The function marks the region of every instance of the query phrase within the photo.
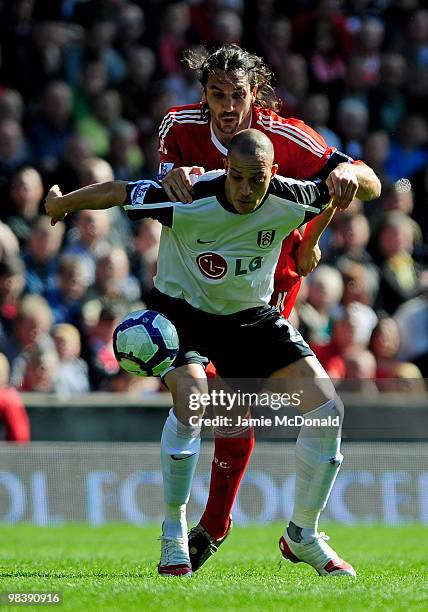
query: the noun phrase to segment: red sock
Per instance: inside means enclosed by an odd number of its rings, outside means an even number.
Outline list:
[[[254,446],[254,431],[252,427],[238,437],[224,437],[216,435],[215,440],[215,452],[212,464],[209,496],[205,511],[200,522],[210,535],[218,539],[222,538],[228,529],[231,510],[237,494],[238,488],[247,466]]]

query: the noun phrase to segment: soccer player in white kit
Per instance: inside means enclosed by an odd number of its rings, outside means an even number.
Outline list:
[[[326,504],[342,461],[340,442],[343,407],[328,376],[300,334],[269,302],[273,287],[274,271],[284,237],[325,209],[330,198],[325,182],[299,181],[276,176],[272,144],[267,136],[250,128],[238,133],[231,142],[226,163],[226,174],[205,175],[196,185],[193,202],[189,204],[167,202],[161,186],[153,181],[124,182],[118,181],[85,187],[62,197],[57,185],[50,190],[44,205],[54,224],[66,214],[87,208],[99,210],[121,204],[130,218],[152,217],[161,221],[163,227],[155,285],[147,306],[163,313],[176,325],[180,340],[180,351],[173,368],[163,373],[163,378],[173,397],[173,405],[165,424],[161,441],[161,453],[165,506],[159,573],[166,576],[192,576],[187,537],[186,506],[200,447],[200,427],[190,424],[189,395],[208,391],[204,367],[210,359],[215,365],[219,376],[226,378],[254,377],[265,378],[284,393],[294,393],[296,382],[304,386],[299,412],[331,424],[322,427],[302,426],[296,443],[296,488],[293,515],[279,542],[282,556],[294,562],[303,561],[313,566],[320,575],[355,575],[354,569],[326,544],[324,535],[318,532],[319,517]],[[269,345],[269,351],[260,355],[256,347],[262,342]],[[239,353],[230,350],[230,346],[239,346]]]

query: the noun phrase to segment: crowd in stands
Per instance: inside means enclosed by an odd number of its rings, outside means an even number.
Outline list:
[[[0,3],[0,364],[9,371],[8,384],[20,391],[54,392],[67,396],[94,390],[158,392],[158,380],[134,378],[119,370],[112,351],[111,334],[122,315],[143,305],[155,270],[160,231],[157,221],[144,221],[131,226],[121,211],[83,211],[52,227],[41,206],[47,187],[57,183],[64,193],[96,181],[155,177],[158,169],[158,127],[167,109],[175,105],[199,102],[201,93],[197,77],[181,63],[182,51],[192,46],[236,43],[263,56],[276,75],[276,92],[283,101],[281,115],[300,118],[320,132],[329,144],[372,166],[382,180],[382,196],[369,204],[356,200],[347,211],[337,214],[322,238],[322,263],[305,281],[291,319],[307,338],[330,375],[343,387],[370,392],[386,391],[421,392],[428,373],[428,125],[426,110],[428,95],[428,10],[422,0],[296,0],[287,3],[270,0],[193,0],[169,2],[158,0],[18,0]]]

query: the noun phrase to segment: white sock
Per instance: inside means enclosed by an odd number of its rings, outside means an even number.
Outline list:
[[[175,537],[187,537],[186,505],[189,499],[191,485],[200,450],[200,428],[187,426],[178,421],[171,408],[163,429],[161,441],[161,462],[163,478],[165,509],[165,518],[163,528],[164,535]]]
[[[321,426],[302,425],[296,444],[296,476],[295,499],[293,514],[291,520],[295,525],[301,528],[301,536],[303,540],[307,539],[317,534],[318,523],[320,514],[325,507],[341,464],[343,457],[340,452],[341,428],[343,417],[343,405],[340,399],[336,398],[305,414],[305,418],[318,419],[325,419],[329,417],[336,420],[336,424]]]

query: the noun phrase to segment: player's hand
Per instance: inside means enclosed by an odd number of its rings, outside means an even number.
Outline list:
[[[350,204],[355,197],[359,186],[359,182],[352,164],[346,163],[341,163],[330,173],[326,180],[326,184],[329,190],[330,197],[333,198],[332,205],[341,210],[345,210]]]
[[[45,199],[45,208],[47,215],[51,217],[51,225],[54,226],[58,221],[62,221],[66,214],[63,210],[61,199],[62,193],[58,185],[53,185],[50,189]]]
[[[317,242],[314,246],[311,241],[303,239],[297,249],[296,256],[297,271],[300,276],[306,276],[316,268],[321,258],[321,250]]]
[[[181,167],[172,169],[164,178],[162,181],[162,185],[169,198],[173,202],[181,202],[188,203],[192,202],[192,182],[191,175],[197,175],[199,176],[205,173],[205,168],[197,166],[193,166],[191,167]]]

